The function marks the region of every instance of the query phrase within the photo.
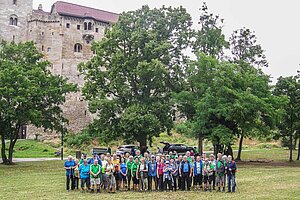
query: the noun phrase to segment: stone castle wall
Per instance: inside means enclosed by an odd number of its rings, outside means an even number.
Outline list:
[[[86,19],[67,16],[62,16],[54,12],[52,13],[45,12],[41,9],[37,10],[32,10],[32,0],[18,0],[18,5],[14,6],[9,3],[13,2],[9,0],[0,0],[0,17],[1,33],[0,38],[11,41],[11,33],[16,35],[15,42],[28,41],[34,41],[38,49],[44,54],[46,59],[52,63],[51,70],[52,73],[66,77],[69,82],[78,84],[79,90],[84,86],[84,80],[77,70],[77,65],[92,58],[93,54],[91,50],[91,45],[93,41],[97,41],[102,39],[104,35],[104,31],[108,24],[91,19]],[[83,100],[81,92],[70,94],[66,97],[66,102],[63,106],[64,115],[69,121],[68,128],[70,132],[78,133],[90,123],[92,122],[93,116],[88,110],[87,102]],[[59,133],[44,132],[43,130],[28,126],[27,133],[27,138],[34,138],[35,134],[39,133],[42,139],[50,139],[59,137]],[[20,20],[20,27],[13,27],[7,26],[8,21],[7,17],[13,13],[17,13]],[[92,30],[84,30],[84,23],[92,23]],[[81,52],[75,52],[74,49],[75,44],[80,44],[82,48]],[[27,6],[20,6],[20,3],[25,3]],[[2,9],[2,6],[7,7],[7,9]],[[2,28],[5,23],[4,29]]]

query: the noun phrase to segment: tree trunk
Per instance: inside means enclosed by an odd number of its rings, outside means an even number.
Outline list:
[[[1,144],[2,142],[1,155],[3,164],[9,164],[8,160],[6,156],[5,149],[6,148],[5,139],[4,135],[1,135]]]
[[[17,128],[17,130],[14,134],[10,141],[8,156],[9,164],[13,164],[12,158],[13,160],[13,150],[15,145],[17,141],[19,130],[19,128]]]
[[[289,157],[289,161],[292,162],[293,160],[292,154],[293,152],[293,134],[291,130],[289,131],[291,131],[290,134],[289,138],[290,136],[289,141],[289,148],[290,152]]]
[[[231,145],[229,145],[227,150],[227,154],[232,156],[233,158],[233,151]]]
[[[238,154],[236,160],[240,161],[241,159],[242,146],[244,137],[242,134],[240,138],[239,145]]]
[[[198,152],[201,157],[203,153],[203,138],[199,133],[198,142]]]
[[[298,151],[297,160],[299,160],[300,156],[300,136],[298,139]]]
[[[146,136],[142,136],[141,138],[140,136],[139,144],[140,142],[140,146],[141,154],[144,155],[144,154],[147,150],[147,140]]]

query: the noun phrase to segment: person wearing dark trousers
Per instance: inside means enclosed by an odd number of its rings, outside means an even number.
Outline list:
[[[181,190],[183,191],[187,188],[188,191],[190,191],[190,184],[191,186],[190,182],[192,175],[192,170],[193,168],[189,162],[188,160],[187,162],[187,156],[185,156],[184,155],[183,160],[180,165],[179,172],[180,175],[182,180]]]
[[[213,190],[215,190],[216,182],[216,178],[215,174],[216,168],[216,162],[215,157],[212,153],[209,157],[211,165],[213,166],[212,178],[212,182]]]
[[[165,163],[165,165],[163,169],[164,176],[163,174],[164,189],[165,193],[167,191],[167,187],[169,191],[172,191],[173,190],[172,185],[172,181],[173,183],[172,178],[172,169],[170,165],[170,162],[167,160]]]
[[[157,164],[155,160],[155,156],[153,154],[151,157],[151,161],[148,162],[148,191],[151,191],[153,188],[153,184],[152,184],[154,181],[155,189],[156,190],[158,189],[157,174]]]
[[[157,162],[157,173],[158,183],[159,191],[163,191],[163,176],[164,172],[163,174],[163,169],[165,165],[164,161],[162,158],[159,162],[158,164]]]
[[[178,159],[176,161],[178,168],[178,189],[181,190],[182,186],[181,188],[182,182],[182,178],[179,173],[180,169],[179,171],[181,164],[183,158],[181,154],[179,157],[178,155]]]
[[[67,162],[66,160],[64,164],[64,168],[66,171],[66,190],[69,191],[70,189],[70,182],[71,184],[71,190],[74,190],[75,186],[74,179],[74,169],[76,166],[75,162],[72,157],[73,156],[68,156]]]
[[[172,169],[172,173],[171,171],[173,182],[173,190],[176,191],[177,191],[177,187],[178,171],[178,166],[176,162],[175,162],[173,158],[171,158],[170,162],[170,166]]]

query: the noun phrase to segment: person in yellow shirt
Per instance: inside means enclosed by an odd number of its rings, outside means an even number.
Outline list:
[[[120,188],[121,183],[120,179],[121,181],[120,166],[120,161],[119,157],[115,154],[113,154],[112,161],[113,165],[114,163],[115,168],[114,175],[116,182],[116,190],[119,190]]]

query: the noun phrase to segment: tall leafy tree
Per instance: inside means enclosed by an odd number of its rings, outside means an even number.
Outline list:
[[[182,52],[188,47],[191,34],[191,17],[182,6],[178,8],[165,7],[158,9],[151,9],[147,6],[143,6],[141,9],[124,13],[120,17],[118,22],[106,31],[104,39],[93,44],[93,48],[96,52],[96,56],[88,62],[79,66],[80,71],[85,77],[86,82],[83,91],[84,94],[89,103],[91,111],[97,113],[98,117],[90,127],[93,133],[104,140],[111,140],[117,137],[127,140],[135,140],[139,142],[141,147],[146,146],[147,140],[151,140],[152,136],[158,136],[161,131],[170,131],[173,125],[172,118],[171,92],[180,90],[182,86],[186,57]]]
[[[300,87],[299,76],[292,76],[288,77],[279,77],[274,89],[273,93],[278,96],[284,95],[288,97],[290,99],[289,100],[284,109],[285,109],[285,113],[284,117],[279,125],[279,129],[281,130],[281,135],[284,137],[288,137],[289,139],[289,148],[290,152],[289,157],[289,161],[293,161],[293,139],[296,135],[297,129],[299,129],[300,115]]]
[[[63,77],[54,75],[49,71],[50,63],[46,61],[42,61],[43,55],[37,50],[32,42],[20,43],[21,44],[1,42],[0,47],[0,131],[2,147],[1,150],[2,160],[4,164],[12,164],[14,146],[17,141],[21,127],[25,125],[32,125],[46,129],[58,131],[66,131],[63,125],[67,121],[64,117],[60,107],[65,101],[66,94],[70,92],[76,91],[76,86],[68,83]],[[10,141],[9,145],[8,156],[6,152],[6,138]]]
[[[193,49],[196,53],[197,52],[199,51],[205,53],[207,55],[215,57],[220,58],[224,55],[224,50],[228,48],[229,46],[229,42],[227,41],[223,32],[223,28],[224,20],[218,15],[213,15],[215,14],[209,12],[208,8],[205,1],[200,9],[201,13],[198,24],[200,26],[198,31],[196,31],[195,38],[195,40],[193,44]]]
[[[232,34],[229,40],[230,42],[230,47],[232,55],[231,57],[231,61],[241,66],[245,72],[246,74],[248,70],[253,70],[251,66],[256,67],[268,67],[268,63],[265,56],[264,51],[261,46],[261,45],[257,43],[257,38],[254,32],[249,29],[245,28],[235,30]],[[251,132],[252,131],[242,131],[240,137],[238,153],[236,160],[240,160],[241,158],[242,147],[243,141],[245,136],[249,136]],[[247,87],[247,83],[243,85]]]
[[[200,126],[196,119],[196,105],[199,100],[203,97],[204,93],[209,86],[209,82],[211,78],[205,70],[209,67],[207,66],[196,67],[192,64],[188,66],[185,75],[185,82],[184,86],[180,92],[174,93],[173,97],[178,109],[182,115],[182,117],[185,117],[187,121],[183,124],[179,125],[178,130],[184,134],[189,134],[189,135],[198,139],[198,145],[199,153],[202,153],[203,147],[203,140],[206,136],[205,130]],[[224,20],[219,16],[209,12],[207,5],[204,2],[200,10],[201,13],[198,24],[199,24],[199,30],[194,32],[194,35],[192,47],[193,51],[197,54],[199,52],[217,58],[222,58],[224,54],[224,50],[229,47],[229,42],[227,42],[223,33],[223,24]],[[202,63],[203,65],[210,64],[209,62],[205,63]]]

